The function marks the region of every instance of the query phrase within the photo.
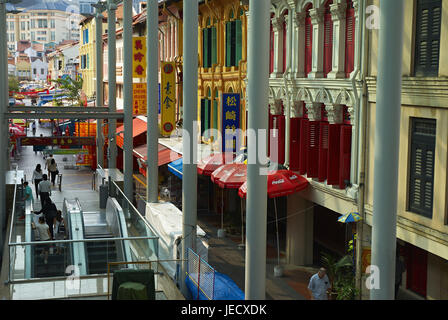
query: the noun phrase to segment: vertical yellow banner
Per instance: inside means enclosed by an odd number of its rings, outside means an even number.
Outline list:
[[[133,37],[133,78],[146,78],[146,37]]]
[[[136,115],[146,115],[147,113],[147,88],[146,83],[133,83],[133,114]]]
[[[161,71],[161,112],[161,129],[162,135],[170,135],[175,128],[176,105],[175,90],[175,64],[172,62],[162,62]]]

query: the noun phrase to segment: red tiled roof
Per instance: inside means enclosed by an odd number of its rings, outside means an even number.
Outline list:
[[[160,144],[158,144],[158,166],[164,165],[171,162],[176,160],[182,157],[182,155]],[[146,144],[135,148],[133,151],[134,155],[139,158],[144,160],[147,161],[147,146]]]

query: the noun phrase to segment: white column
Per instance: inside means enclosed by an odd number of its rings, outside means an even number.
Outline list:
[[[346,26],[346,4],[331,4],[330,7],[332,16],[333,26],[333,36],[332,59],[332,71],[326,76],[331,79],[341,78],[345,78],[345,60]]]
[[[197,130],[198,88],[198,0],[184,0],[183,5],[184,21],[183,44],[184,42],[183,96],[184,107],[183,120],[183,164],[182,197],[183,224],[182,233],[182,258],[187,259],[187,249],[191,247],[194,251],[196,247],[197,203],[197,166],[196,162],[197,146]],[[185,276],[187,269],[187,262],[183,261],[182,266],[182,289],[184,293],[187,291],[185,284]]]
[[[109,86],[108,95],[109,112],[116,112],[116,42],[116,12],[117,7],[113,0],[108,0],[108,70],[108,82]],[[108,168],[116,168],[117,147],[116,146],[116,120],[113,119],[108,120],[109,128],[108,132],[109,140],[109,151]]]
[[[245,300],[265,300],[266,284],[266,234],[267,212],[267,176],[259,173],[263,166],[259,154],[266,157],[267,137],[263,140],[258,131],[266,133],[268,126],[268,114],[267,110],[269,95],[269,19],[271,0],[250,0],[249,7],[250,13],[248,41],[248,88],[249,102],[248,127],[249,131],[248,140],[248,155],[247,178],[248,189],[247,198],[246,229],[245,294]],[[264,152],[259,151],[257,147],[264,147]]]
[[[102,23],[103,17],[101,8],[96,8],[95,27],[96,34],[95,35],[95,41],[96,53],[95,57],[96,69],[96,107],[103,107],[103,64],[102,41]],[[96,141],[97,145],[96,149],[97,153],[97,164],[103,167],[104,165],[104,156],[103,149],[104,145],[103,132],[103,119],[96,119]]]
[[[304,70],[305,64],[305,21],[306,13],[296,13],[294,21],[295,23],[295,29],[296,31],[294,35],[294,50],[293,54],[294,62],[294,76],[297,78],[304,78],[305,76]]]
[[[312,71],[308,74],[308,78],[323,78],[323,70],[324,34],[324,14],[323,7],[319,9],[311,9],[310,12],[312,27]]]
[[[270,76],[276,78],[284,76],[282,72],[283,66],[283,28],[284,17],[275,17],[271,19],[273,28],[274,36],[274,68],[273,72]]]

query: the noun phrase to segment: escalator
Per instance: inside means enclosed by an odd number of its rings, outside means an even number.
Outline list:
[[[107,262],[116,262],[118,257],[117,248],[114,241],[108,241],[86,242],[87,260],[87,266],[88,274],[102,274],[107,273]],[[91,238],[113,238],[113,233],[104,233],[102,234],[98,234]],[[116,270],[116,266],[111,266],[110,271]]]

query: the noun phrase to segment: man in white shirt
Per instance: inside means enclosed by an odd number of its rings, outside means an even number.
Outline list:
[[[52,182],[48,181],[48,178],[46,174],[43,174],[42,178],[43,180],[39,183],[38,187],[41,203],[41,205],[42,209],[45,203],[45,200],[51,196],[51,183]]]
[[[49,227],[45,221],[45,218],[42,216],[40,216],[37,225],[32,222],[32,228],[37,230],[39,234],[40,241],[47,241],[51,239],[51,235],[50,232]],[[42,249],[42,251],[40,255],[42,258],[44,255],[44,263],[47,264],[48,254],[48,246],[49,245],[45,244],[41,245]]]
[[[45,165],[45,169],[49,170],[48,171],[48,176],[50,176],[49,166],[50,166],[52,159],[53,161],[53,156],[54,155],[50,154],[49,155],[46,159]]]
[[[326,269],[324,268],[320,268],[318,273],[314,274],[311,278],[309,283],[308,288],[311,294],[311,299],[314,300],[328,300],[327,290],[328,292],[328,290],[331,286],[328,276],[326,274]]]

